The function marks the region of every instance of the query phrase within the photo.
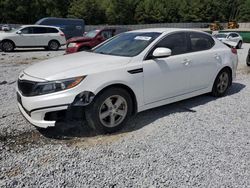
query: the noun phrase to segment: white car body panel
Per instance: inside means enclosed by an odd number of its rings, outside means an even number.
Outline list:
[[[17,92],[21,95],[22,103],[19,107],[26,118],[34,125],[45,128],[50,126],[54,126],[56,122],[48,121],[44,121],[45,113],[68,108],[78,94],[84,91],[89,91],[96,95],[102,90],[107,87],[116,84],[121,84],[131,89],[135,95],[137,103],[137,112],[178,101],[206,93],[211,92],[215,78],[224,67],[230,67],[232,70],[232,78],[235,79],[238,60],[237,55],[233,54],[229,48],[215,39],[215,44],[212,49],[172,56],[164,58],[145,60],[144,59],[149,50],[164,36],[181,29],[146,29],[148,30],[130,31],[133,32],[162,32],[160,36],[138,55],[134,57],[124,57],[84,52],[74,54],[55,58],[38,63],[26,69],[19,77],[20,80],[29,80],[41,82],[57,80],[81,76],[87,76],[82,82],[74,88],[44,95],[29,97],[22,96],[21,92],[17,88]],[[143,72],[136,74],[131,74],[127,71],[143,68]],[[194,30],[180,30],[182,31],[192,31]],[[29,116],[26,111],[30,111]]]

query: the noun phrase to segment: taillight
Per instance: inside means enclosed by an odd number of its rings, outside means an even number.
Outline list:
[[[65,36],[65,34],[64,33],[60,33],[60,36]]]
[[[232,53],[237,55],[237,49],[235,48],[231,48],[231,51]]]

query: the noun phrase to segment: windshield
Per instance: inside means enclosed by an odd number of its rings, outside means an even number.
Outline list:
[[[228,36],[225,34],[216,34],[215,37],[218,38],[226,38]]]
[[[161,33],[153,32],[145,32],[147,33],[139,32],[132,32],[130,33],[124,33],[120,35],[119,35],[107,42],[93,50],[93,52],[97,53],[113,55],[131,57],[135,56],[142,52],[145,48],[157,38]]]
[[[97,34],[99,31],[100,30],[92,30],[94,31],[90,31],[84,35],[85,37],[90,38],[94,38]]]

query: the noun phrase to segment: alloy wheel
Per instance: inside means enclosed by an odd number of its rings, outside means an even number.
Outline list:
[[[122,123],[126,116],[128,111],[128,107],[127,102],[122,96],[118,95],[114,95],[109,97],[102,103],[102,104],[99,111],[99,118],[102,124],[106,127],[112,128],[117,126],[121,123]]]
[[[223,72],[219,77],[219,82],[218,80],[217,88],[219,93],[224,93],[227,88],[228,88],[229,82],[229,76],[227,72]]]

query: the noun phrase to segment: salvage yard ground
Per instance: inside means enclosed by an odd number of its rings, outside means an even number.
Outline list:
[[[86,126],[85,122],[73,121],[65,123],[60,123],[57,127],[44,130],[38,130],[27,122],[18,111],[15,92],[16,82],[19,72],[28,66],[39,61],[64,54],[64,50],[53,52],[34,50],[19,50],[13,53],[0,52],[0,187],[75,187],[190,187],[250,187],[250,67],[246,66],[246,57],[250,44],[245,44],[238,52],[240,62],[238,68],[236,80],[225,97],[217,99],[208,95],[204,95],[176,103],[143,112],[132,118],[127,127],[117,134],[101,136],[96,134]]]

